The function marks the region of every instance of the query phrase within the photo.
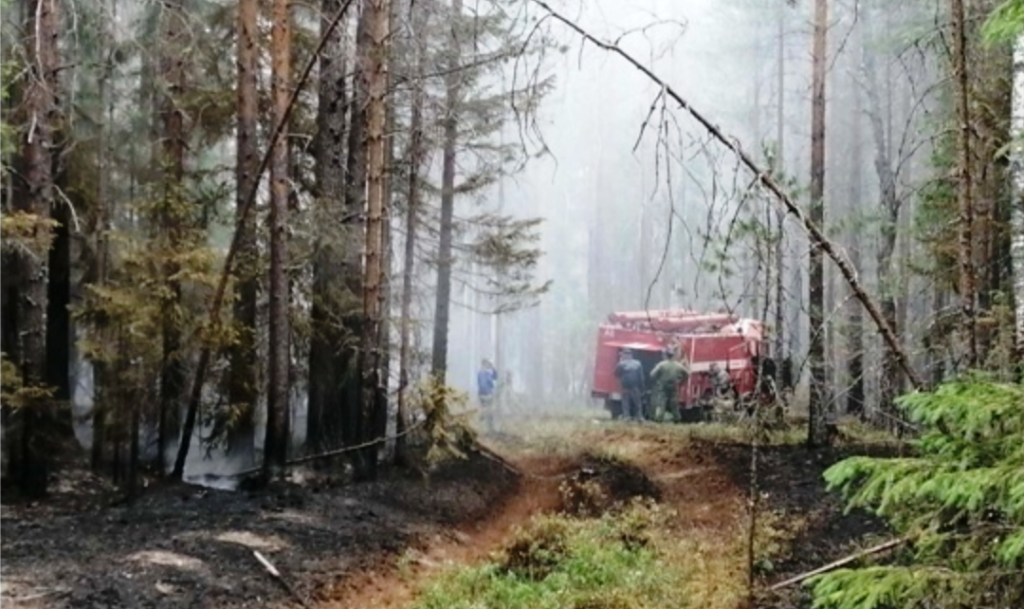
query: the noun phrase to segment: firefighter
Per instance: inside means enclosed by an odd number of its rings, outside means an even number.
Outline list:
[[[681,420],[678,397],[679,387],[689,378],[689,369],[685,362],[675,359],[673,352],[667,348],[663,353],[663,360],[657,364],[651,372],[652,390],[652,418],[657,419],[660,412],[668,412],[672,417],[673,421],[677,422]]]
[[[488,432],[494,432],[495,428],[494,423],[494,397],[498,379],[498,374],[494,367],[487,358],[482,360],[480,369],[477,373],[477,392],[483,420]]]
[[[641,421],[643,417],[642,395],[645,388],[644,376],[641,363],[633,357],[631,349],[623,349],[620,354],[620,360],[614,372],[620,384],[622,396],[622,415],[626,420]]]

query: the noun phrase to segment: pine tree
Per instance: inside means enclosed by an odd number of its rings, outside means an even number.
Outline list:
[[[309,357],[309,404],[306,442],[309,449],[323,451],[339,447],[344,428],[343,413],[346,336],[344,330],[345,310],[352,305],[347,300],[343,281],[345,245],[338,242],[345,237],[341,218],[345,216],[346,111],[348,102],[346,89],[347,47],[343,27],[335,28],[320,57],[319,94],[317,112],[317,140],[316,159],[317,201],[315,212],[319,229],[313,252],[312,332]],[[342,8],[341,0],[325,0],[322,4],[321,36],[330,25],[327,21]]]
[[[433,326],[434,330],[431,365],[431,372],[438,384],[444,385],[447,369],[448,337],[451,300],[451,279],[453,263],[453,225],[459,109],[461,98],[461,81],[458,69],[462,59],[460,33],[456,27],[462,16],[462,0],[452,0],[449,22],[450,40],[446,47],[445,107],[442,161],[441,201],[437,271],[437,285]]]
[[[380,392],[386,390],[386,377],[383,373],[385,359],[381,343],[385,296],[385,276],[386,246],[385,231],[390,230],[384,219],[389,218],[386,181],[387,146],[385,140],[385,128],[387,124],[388,54],[391,13],[389,0],[368,0],[364,5],[370,42],[365,65],[366,88],[368,93],[366,117],[367,135],[366,144],[367,180],[366,260],[363,287],[363,311],[364,321],[361,345],[363,383],[362,392],[362,428],[374,439],[383,431],[376,422],[381,419],[377,411],[381,407]],[[364,449],[363,463],[370,478],[376,475],[378,445],[374,445]]]
[[[255,413],[258,396],[256,354],[256,329],[259,254],[257,248],[255,215],[250,213],[241,227],[239,251],[235,274],[237,295],[234,305],[234,318],[237,335],[236,343],[232,345],[230,357],[229,402],[232,407],[227,442],[228,452],[252,458],[255,432]],[[259,8],[258,0],[242,0],[238,3],[236,48],[237,64],[237,131],[235,180],[236,200],[236,217],[241,215],[247,198],[256,188],[260,161],[257,137],[259,116],[258,105],[258,60],[260,47],[257,35]]]
[[[289,294],[287,271],[289,257],[287,232],[290,181],[286,116],[290,95],[291,33],[291,16],[288,0],[275,0],[272,9],[273,20],[271,46],[272,90],[272,119],[275,126],[283,126],[282,135],[272,146],[270,166],[271,199],[270,206],[270,252],[269,285],[270,300],[268,346],[269,351],[266,438],[264,444],[264,477],[268,478],[286,464],[288,450],[289,428],[289,385],[290,351]]]
[[[158,462],[161,473],[165,470],[164,459],[172,441],[178,437],[185,382],[181,330],[181,308],[182,288],[178,276],[180,269],[176,252],[183,239],[190,214],[184,197],[185,159],[186,138],[183,111],[179,105],[186,88],[184,59],[186,10],[180,0],[171,0],[162,12],[160,71],[163,80],[161,89],[166,92],[158,98],[158,112],[162,130],[162,149],[158,161],[163,169],[163,190],[158,223],[160,234],[156,237],[167,244],[166,259],[163,266],[164,284],[162,288],[162,358],[160,382],[160,407],[158,437]]]
[[[24,0],[22,14],[26,19],[24,43],[28,67],[27,80],[22,87],[22,102],[25,119],[21,143],[21,162],[23,183],[14,202],[16,210],[31,227],[25,229],[25,234],[33,236],[39,246],[17,255],[17,290],[14,303],[17,319],[18,344],[12,349],[22,385],[27,393],[16,411],[20,434],[10,455],[18,484],[26,493],[37,496],[46,493],[53,454],[53,435],[59,418],[52,390],[46,384],[48,379],[46,310],[48,306],[47,257],[52,238],[51,210],[57,205],[52,169],[54,165],[55,133],[59,128],[62,95],[59,74],[60,3],[56,0]]]
[[[825,373],[824,328],[824,263],[823,254],[818,244],[812,244],[810,252],[810,268],[808,301],[810,324],[810,343],[808,355],[811,371],[810,409],[808,435],[808,444],[814,446],[826,443],[827,394]],[[810,196],[811,200],[810,219],[818,226],[823,226],[824,217],[825,155],[825,88],[828,16],[828,0],[816,0],[815,7],[813,58],[811,172]]]
[[[976,272],[974,267],[973,234],[974,216],[971,161],[971,114],[968,100],[969,94],[967,63],[967,45],[964,4],[963,0],[951,0],[950,6],[953,29],[953,48],[952,67],[956,90],[957,148],[959,156],[957,164],[957,182],[958,186],[960,270],[959,282],[962,341],[966,350],[966,366],[971,369],[978,364],[978,350],[975,311],[976,285]]]

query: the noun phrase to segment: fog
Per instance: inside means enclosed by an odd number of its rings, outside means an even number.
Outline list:
[[[744,243],[731,244],[725,259],[717,260],[752,176],[737,168],[736,158],[712,141],[699,125],[669,101],[663,105],[658,86],[618,56],[582,42],[566,28],[552,22],[550,32],[565,44],[564,52],[547,62],[557,87],[542,103],[538,124],[550,154],[531,161],[523,172],[505,179],[505,209],[522,217],[543,217],[541,248],[545,251],[538,275],[554,282],[537,309],[503,315],[500,338],[493,317],[468,310],[480,299],[468,288],[456,294],[450,338],[449,383],[472,392],[475,372],[482,357],[501,362],[513,373],[514,391],[526,394],[528,402],[556,407],[587,402],[589,375],[597,324],[614,310],[675,307],[715,310],[725,308],[756,317],[756,271]],[[782,8],[783,2],[607,0],[564,3],[562,11],[599,39],[613,41],[650,68],[756,157],[777,139],[779,17],[784,9],[785,109],[786,169],[803,174],[809,138],[809,124],[810,26],[802,9]],[[796,238],[787,243],[792,260],[800,260],[804,240]],[[765,202],[754,197],[744,203],[751,212],[764,214]],[[521,137],[520,123],[508,126],[505,138]],[[497,205],[497,186],[484,205]],[[800,289],[798,275],[786,279]]]
[[[491,213],[542,219],[537,246],[543,251],[532,282],[551,285],[532,305],[496,314],[511,303],[487,294],[488,273],[466,254],[467,232],[457,232],[446,382],[472,396],[481,359],[493,360],[506,383],[505,404],[526,414],[552,413],[588,405],[597,325],[612,311],[680,307],[761,317],[775,304],[769,281],[783,272],[784,349],[799,359],[807,343],[806,296],[807,241],[799,225],[786,220],[783,261],[766,262],[764,239],[751,237],[774,219],[774,202],[752,187],[752,177],[729,152],[637,69],[617,55],[590,44],[553,19],[537,26],[555,43],[539,66],[510,61],[494,88],[514,89],[533,69],[554,79],[554,87],[532,115],[511,115],[497,139],[519,143],[534,156],[520,169],[472,196],[456,196],[456,219]],[[810,3],[791,5],[781,0],[566,0],[555,7],[596,38],[614,43],[648,67],[766,168],[771,166],[804,205],[809,173],[811,44]],[[848,7],[835,7],[829,33],[826,204],[828,218],[849,217],[853,205],[878,197],[868,152],[850,161],[846,137],[866,129],[858,104],[862,60]],[[940,79],[925,59],[902,62],[894,74],[886,63],[889,137],[900,142],[900,193],[912,192],[928,147],[914,140],[919,121],[927,119],[930,86]],[[427,372],[435,294],[431,251],[418,262],[412,318],[418,374]],[[259,459],[227,463],[219,453],[193,448],[185,475],[194,479],[246,469]],[[393,215],[391,319],[397,319],[402,269],[402,217]],[[292,445],[301,445],[305,429],[306,392],[304,371],[292,388]],[[88,413],[93,393],[90,367],[80,361],[74,400],[77,415]],[[863,244],[862,269],[867,289],[875,291],[874,237]],[[827,268],[829,316],[843,307],[845,290]],[[87,418],[79,416],[79,438],[87,446],[90,440]],[[433,154],[428,171],[437,182],[441,154]],[[931,9],[899,6],[910,20]],[[838,170],[854,162],[861,170],[856,179]],[[391,389],[397,390],[397,357],[391,358]],[[309,354],[296,352],[293,365],[305,369]],[[256,445],[261,448],[263,414],[259,412]],[[308,298],[298,293],[295,306],[308,309]],[[868,339],[868,353],[879,353],[879,344]],[[900,91],[916,95],[914,103],[900,99]],[[430,234],[425,249],[437,248]],[[233,159],[230,144],[220,152]],[[534,18],[544,14],[531,4]]]

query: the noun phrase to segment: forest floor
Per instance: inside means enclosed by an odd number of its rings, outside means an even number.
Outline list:
[[[685,542],[686,581],[681,592],[693,607],[730,608],[747,606],[747,544],[750,450],[736,430],[718,426],[626,425],[589,418],[537,420],[484,441],[505,463],[483,454],[447,463],[428,477],[389,469],[375,482],[347,486],[283,484],[258,492],[224,491],[186,485],[151,487],[134,505],[111,505],[114,490],[89,474],[65,475],[53,497],[42,503],[5,503],[2,507],[2,605],[21,608],[231,608],[252,607],[381,608],[410,606],[430,583],[453,569],[489,561],[517,530],[539,514],[568,509],[580,479],[595,481],[604,493],[598,510],[643,495],[673,511],[672,535]],[[821,471],[846,455],[889,449],[849,444],[815,452],[783,437],[763,449],[758,472],[761,501],[756,547],[758,607],[807,606],[806,592],[796,585],[774,594],[763,593],[769,584],[821,565],[885,537],[884,527],[862,514],[843,515],[839,499],[825,491]],[[271,560],[295,594],[270,577],[254,556],[254,549]]]

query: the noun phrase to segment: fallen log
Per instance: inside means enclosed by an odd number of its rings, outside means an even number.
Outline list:
[[[310,605],[292,588],[273,564],[258,551],[254,550],[253,553],[257,559],[274,580],[278,582],[287,593],[297,601],[300,605],[306,609],[311,609]]]

